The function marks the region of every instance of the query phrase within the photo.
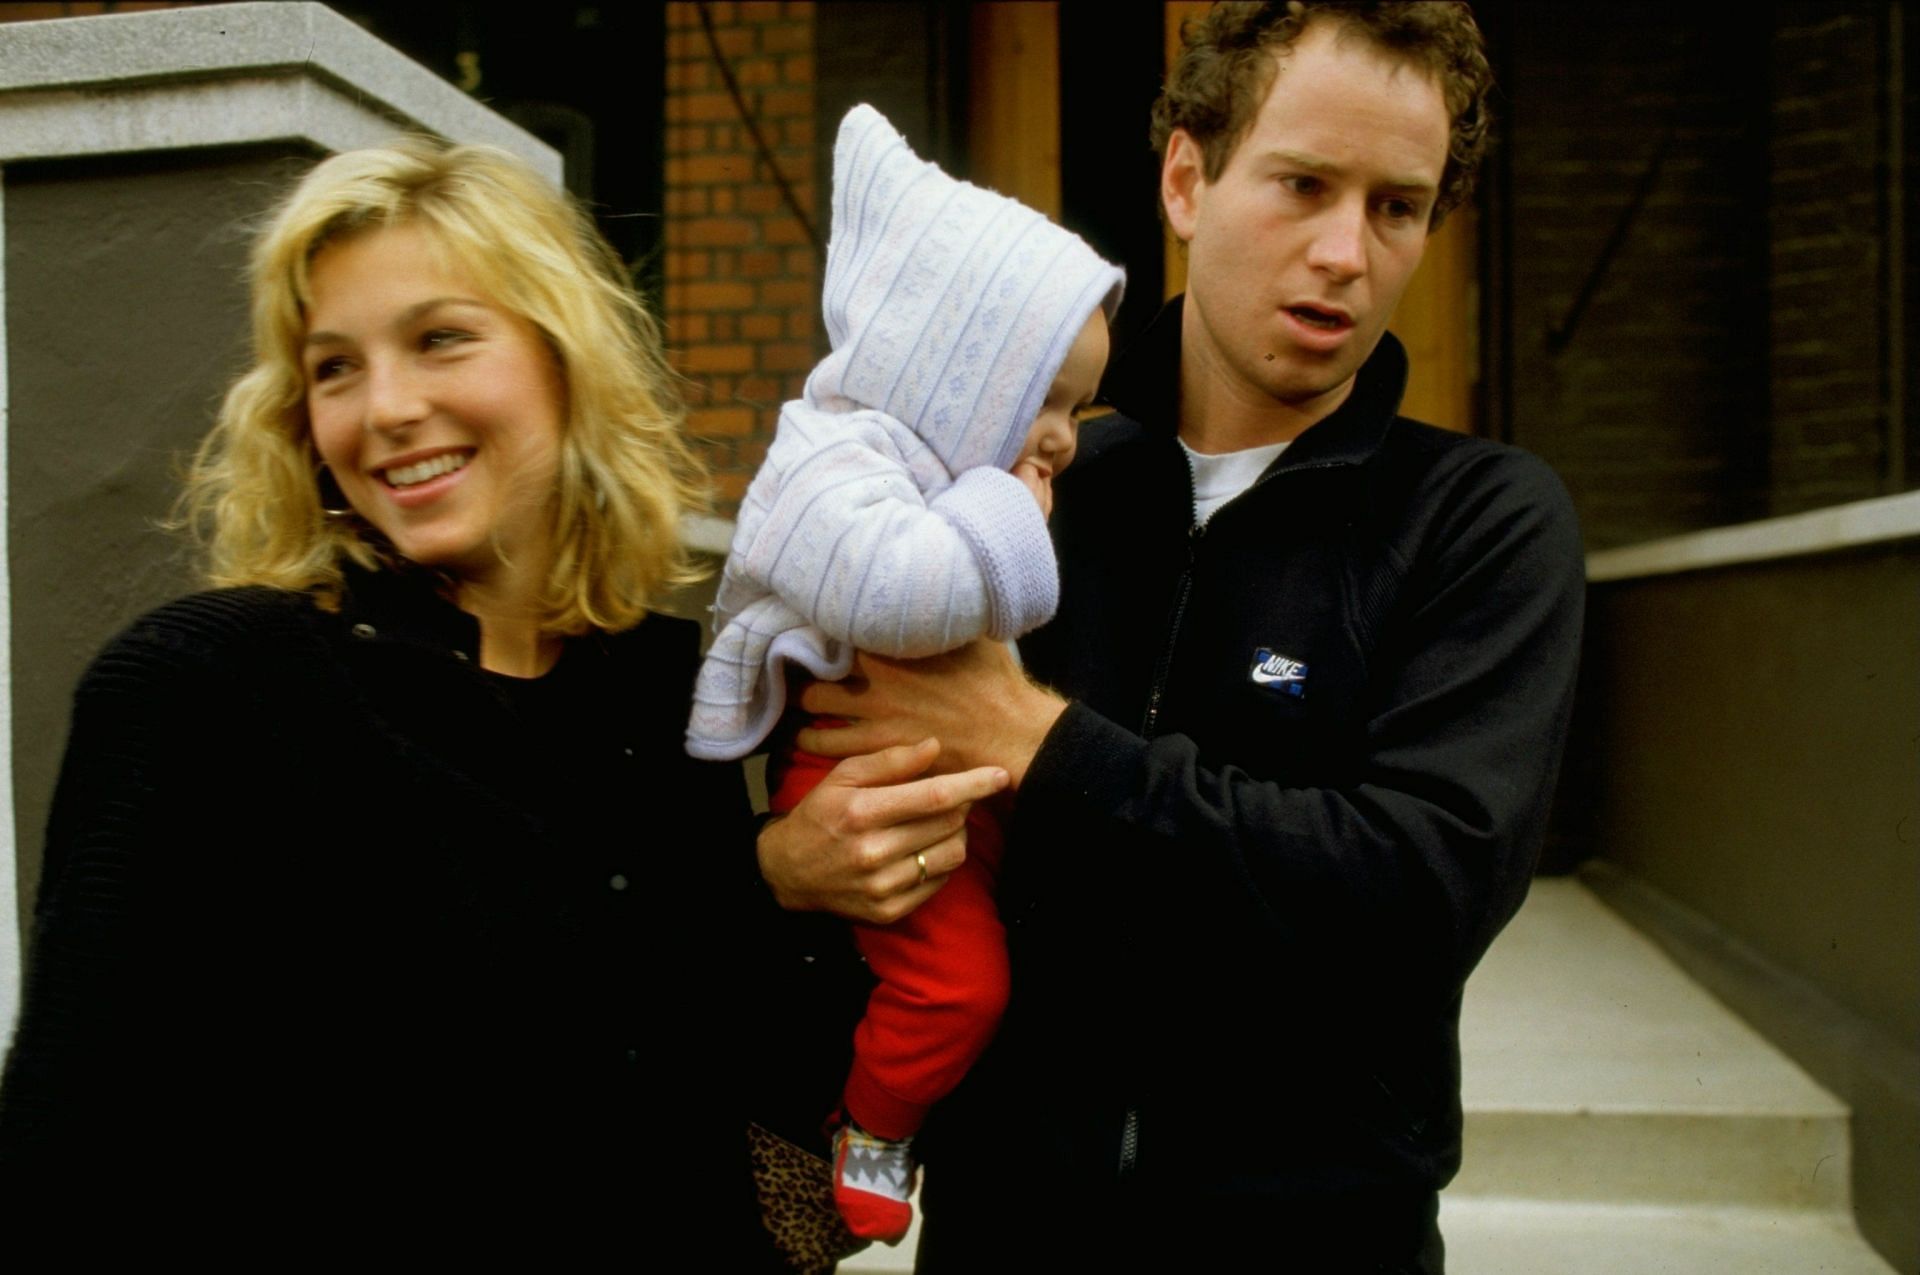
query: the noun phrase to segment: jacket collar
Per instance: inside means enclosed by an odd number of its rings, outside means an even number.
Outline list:
[[[424,570],[367,570],[349,562],[344,564],[340,616],[353,632],[377,641],[392,641],[462,654],[468,661],[478,661],[480,634],[478,620],[444,597],[440,576]]]
[[[1404,346],[1388,331],[1359,371],[1353,392],[1336,411],[1303,432],[1283,454],[1270,473],[1300,467],[1362,463],[1374,454],[1396,416],[1409,371]],[[1177,429],[1184,297],[1177,297],[1167,303],[1151,323],[1114,360],[1104,388],[1106,400],[1125,415],[1153,429]]]

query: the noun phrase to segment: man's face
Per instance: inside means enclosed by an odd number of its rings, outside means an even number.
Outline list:
[[[1358,34],[1344,35],[1336,23],[1310,24],[1282,59],[1267,98],[1216,181],[1205,180],[1200,149],[1185,131],[1175,130],[1163,164],[1162,193],[1171,226],[1188,245],[1188,296],[1183,351],[1186,384],[1197,374],[1237,397],[1255,394],[1290,405],[1317,420],[1344,400],[1358,369],[1375,348],[1424,250],[1429,218],[1447,156],[1449,119],[1440,86],[1417,67],[1394,60]]]

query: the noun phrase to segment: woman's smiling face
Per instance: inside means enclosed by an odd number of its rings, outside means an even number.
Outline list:
[[[505,575],[528,581],[543,579],[552,553],[552,509],[566,409],[564,378],[555,356],[531,322],[503,308],[439,253],[424,230],[405,224],[358,233],[321,249],[309,271],[311,297],[302,359],[309,423],[315,447],[355,511],[410,561],[450,572],[465,584],[495,582]]]

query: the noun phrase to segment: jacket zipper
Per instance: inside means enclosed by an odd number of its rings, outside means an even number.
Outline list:
[[[1162,700],[1190,591],[1200,543],[1205,536],[1207,524],[1196,521],[1189,526],[1186,561],[1179,578],[1172,618],[1165,644],[1156,666],[1140,734],[1150,740],[1154,736]],[[1117,1165],[1118,1176],[1127,1177],[1135,1169],[1138,1156],[1138,1108],[1130,1104],[1124,1112]],[[1297,470],[1334,468],[1345,462],[1312,463],[1293,467]],[[1273,475],[1269,473],[1255,482],[1254,487],[1262,485]],[[1189,463],[1189,505],[1192,503],[1192,477]]]
[[[1140,733],[1145,739],[1153,738],[1176,643],[1189,595],[1200,541],[1204,538],[1208,524],[1196,521],[1189,526],[1187,559],[1179,580],[1172,620],[1167,640],[1156,666],[1148,703]],[[1248,488],[1249,492],[1281,473],[1337,468],[1347,465],[1347,461],[1319,461],[1291,466],[1263,474]],[[1193,502],[1193,482],[1191,462],[1187,462],[1189,482],[1188,501],[1190,508]],[[1244,498],[1247,492],[1242,492],[1234,501]]]
[[[1153,739],[1164,691],[1190,591],[1199,543],[1205,534],[1206,524],[1194,522],[1188,530],[1187,557],[1179,579],[1171,623],[1162,653],[1156,664],[1147,707],[1140,732],[1144,738]]]
[[[1171,621],[1163,649],[1156,664],[1148,702],[1140,732],[1144,739],[1153,739],[1161,703],[1190,592],[1199,543],[1205,534],[1206,524],[1195,520],[1188,528],[1187,557],[1179,578]],[[1130,1104],[1124,1110],[1116,1169],[1118,1177],[1125,1178],[1135,1170],[1138,1156],[1138,1108]],[[1188,505],[1192,506],[1192,475],[1189,461],[1189,486]]]

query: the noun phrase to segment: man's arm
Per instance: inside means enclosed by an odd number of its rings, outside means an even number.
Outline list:
[[[813,715],[846,719],[847,725],[831,728],[811,727],[800,732],[798,747],[828,756],[854,757],[931,736],[941,742],[941,769],[989,766],[1004,770],[1017,790],[1038,750],[1068,701],[1023,675],[1004,643],[982,639],[938,656],[912,661],[894,660],[864,652],[855,657],[853,672],[843,682],[811,684],[801,695],[800,705]]]
[[[1456,985],[1522,897],[1544,817],[1571,697],[1584,592],[1581,546],[1565,492],[1538,463],[1521,457],[1519,480],[1493,486],[1431,537],[1425,585],[1377,666],[1358,773],[1340,787],[1291,786],[1280,779],[1257,779],[1230,765],[1202,766],[1196,742],[1178,734],[1148,740],[1078,704],[1042,710],[1042,693],[980,643],[952,657],[910,664],[868,659],[858,680],[810,689],[801,701],[810,711],[866,718],[849,729],[803,734],[801,746],[832,756],[892,744],[898,734],[934,734],[954,764],[993,764],[1014,775],[1022,812],[1077,835],[1025,839],[1017,846],[1052,908],[1074,909],[1096,845],[1102,881],[1144,900],[1180,895],[1190,906],[1231,908],[1282,944],[1301,944],[1332,960],[1347,952],[1364,963],[1384,945],[1428,951],[1438,986]]]

